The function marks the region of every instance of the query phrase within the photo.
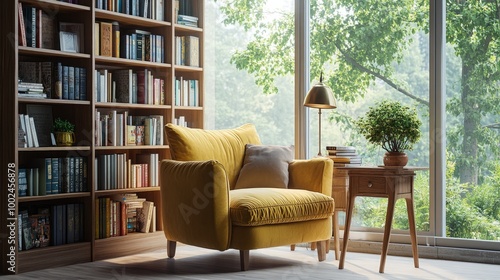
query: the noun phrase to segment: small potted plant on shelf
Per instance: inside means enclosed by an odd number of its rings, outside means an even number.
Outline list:
[[[420,128],[421,122],[415,109],[402,105],[401,102],[385,100],[378,103],[373,107],[370,107],[365,116],[362,117],[355,121],[355,125],[370,143],[377,145],[381,145],[382,148],[387,151],[384,156],[384,166],[404,166],[408,163],[408,158],[405,152],[412,149],[414,144],[420,139],[421,133]]]
[[[57,146],[72,146],[75,140],[74,131],[75,125],[72,124],[72,123],[67,120],[59,118],[56,118],[53,125],[53,130],[55,134],[55,137]]]

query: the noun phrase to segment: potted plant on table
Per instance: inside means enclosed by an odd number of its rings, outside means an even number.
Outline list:
[[[57,146],[72,146],[75,140],[74,131],[75,126],[72,123],[67,120],[59,118],[56,118],[53,125],[53,130],[55,134],[56,142]]]
[[[405,152],[412,149],[414,144],[420,139],[421,133],[420,128],[421,122],[415,109],[402,105],[401,102],[385,100],[378,103],[373,107],[370,107],[365,116],[362,117],[355,121],[355,125],[370,143],[377,145],[381,145],[382,148],[387,151],[384,156],[384,166],[404,166],[408,163],[408,158]]]

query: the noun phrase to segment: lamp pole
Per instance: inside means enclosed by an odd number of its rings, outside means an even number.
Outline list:
[[[321,108],[319,108],[318,115],[319,130],[319,134],[318,145],[319,143],[318,150],[318,157],[321,157],[322,156],[321,149],[321,117],[322,111],[321,113]]]

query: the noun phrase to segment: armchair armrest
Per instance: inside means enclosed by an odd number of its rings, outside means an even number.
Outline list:
[[[211,160],[207,161],[187,161],[163,160],[161,164],[160,179],[161,207],[163,228],[166,238],[171,241],[176,241],[191,245],[218,250],[225,250],[229,247],[230,233],[229,204],[229,189],[227,176],[223,166],[219,162]]]
[[[332,188],[333,170],[333,160],[326,158],[314,158],[309,160],[295,160],[290,163],[289,168],[289,183],[288,188],[297,189],[303,189],[322,193],[331,197]]]

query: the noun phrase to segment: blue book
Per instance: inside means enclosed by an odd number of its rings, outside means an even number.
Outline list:
[[[81,192],[82,190],[81,169],[82,171],[82,158],[80,157],[76,157],[75,160],[75,191],[77,192]]]
[[[88,184],[87,180],[88,176],[87,171],[87,160],[86,158],[82,158],[82,165],[83,163],[82,170],[82,176],[83,186],[82,191],[88,191],[87,182]]]
[[[69,160],[69,192],[71,193],[75,192],[75,159],[74,157],[70,157]]]
[[[139,5],[138,1],[140,0],[131,0],[131,12],[130,14],[134,16],[137,16],[138,14],[138,3]]]
[[[135,34],[131,34],[131,55],[130,59],[137,60],[137,34],[133,33]]]
[[[24,168],[19,168],[18,173],[18,196],[27,196],[28,183],[27,178],[27,170]]]
[[[65,99],[69,99],[69,67],[67,66],[63,66],[62,71],[62,98]]]
[[[75,67],[71,66],[69,66],[68,69],[68,99],[71,100],[75,100]]]
[[[87,100],[86,85],[86,79],[87,77],[86,68],[80,68],[80,100]]]
[[[51,162],[52,178],[51,190],[51,194],[55,194],[59,193],[59,158],[51,158]]]
[[[80,100],[80,67],[75,67],[74,70],[74,99],[76,100]]]

